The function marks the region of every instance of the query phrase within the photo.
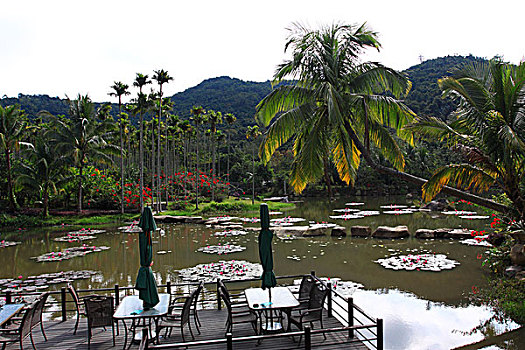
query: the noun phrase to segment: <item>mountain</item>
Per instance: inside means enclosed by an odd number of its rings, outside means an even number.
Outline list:
[[[223,76],[205,80],[196,86],[176,94],[171,97],[174,103],[174,113],[184,117],[189,116],[189,112],[192,107],[200,105],[206,109],[211,109],[225,113],[233,113],[238,119],[235,127],[253,125],[255,108],[259,101],[271,91],[271,85],[269,81],[263,82],[253,82],[243,81],[239,79]],[[456,67],[483,59],[472,56],[447,56],[425,61],[404,71],[412,82],[413,86],[411,91],[405,100],[406,104],[414,110],[417,114],[434,116],[444,119],[455,107],[451,100],[441,98],[441,93],[437,83],[438,79],[449,74]],[[50,97],[46,95],[20,95],[16,98],[0,98],[0,104],[4,106],[16,103],[20,104],[30,118],[34,118],[40,110],[46,110],[54,115],[67,114],[68,110],[67,102],[57,97]],[[114,115],[116,115],[118,108],[116,104],[112,103]]]

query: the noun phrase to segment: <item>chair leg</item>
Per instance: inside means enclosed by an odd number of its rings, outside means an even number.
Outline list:
[[[30,333],[30,337],[32,346],[34,350],[37,350],[35,346],[33,337],[32,332],[31,330]]]
[[[43,323],[44,322],[40,322],[41,330],[42,333],[45,340],[46,341],[47,341],[47,337],[44,330]]]
[[[75,335],[76,334],[79,322],[79,319],[80,315],[78,311],[77,313],[77,317],[75,325],[74,332],[73,334]]]
[[[324,328],[322,318],[320,320],[321,329],[322,329]],[[323,332],[324,339],[326,340],[327,338],[325,332]]]
[[[112,322],[112,330],[113,344],[113,348],[115,345],[115,331],[114,322]]]
[[[185,340],[184,333],[184,329],[183,331],[184,328],[182,324],[181,327],[181,333],[183,341],[183,342],[187,342]]]
[[[195,338],[193,334],[191,326],[191,323],[188,319],[188,327],[190,331],[190,333],[192,337],[193,341]]]
[[[196,329],[199,335],[201,334],[201,332],[199,326],[200,322],[198,318],[196,311],[194,314],[194,321]]]

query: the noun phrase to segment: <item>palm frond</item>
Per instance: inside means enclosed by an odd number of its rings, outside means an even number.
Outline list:
[[[479,168],[468,164],[457,164],[443,167],[437,170],[427,182],[422,186],[423,198],[424,201],[429,201],[439,193],[443,187],[451,183],[455,184],[458,188],[468,189],[476,191],[482,191],[487,190],[494,184],[495,180],[493,176]]]

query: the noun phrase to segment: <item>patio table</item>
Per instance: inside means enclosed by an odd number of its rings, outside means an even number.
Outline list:
[[[141,321],[145,325],[148,320],[150,325],[152,319],[156,327],[160,318],[161,317],[167,315],[170,301],[170,294],[159,294],[159,303],[152,308],[147,310],[143,310],[143,301],[139,299],[138,295],[127,296],[123,298],[113,316],[116,321],[122,321],[124,325],[125,333],[124,349],[126,348],[128,333],[128,328],[126,325],[126,320],[131,320],[130,330],[134,332],[129,345],[130,347],[135,337],[135,329],[141,325]],[[156,339],[153,335],[151,339]],[[150,329],[150,336],[151,334],[151,327]]]
[[[26,304],[5,304],[4,306],[0,307],[0,328],[22,309],[25,305]]]
[[[262,331],[262,312],[270,312],[270,320],[272,317],[272,313],[275,311],[284,311],[288,319],[287,331],[290,331],[290,324],[289,320],[292,309],[300,305],[299,301],[295,297],[287,287],[273,287],[271,290],[271,304],[270,302],[268,289],[264,290],[261,288],[251,288],[244,291],[249,308],[259,314],[260,326]],[[282,324],[271,321],[271,324],[268,324],[268,317],[266,317],[266,330],[270,331],[282,329]]]

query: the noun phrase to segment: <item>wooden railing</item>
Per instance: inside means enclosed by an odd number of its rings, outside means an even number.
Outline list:
[[[374,349],[383,350],[384,346],[383,329],[383,320],[374,318],[370,316],[353,302],[353,298],[344,297],[338,291],[333,289],[331,283],[327,283],[315,276],[315,271],[311,271],[310,275],[329,289],[325,306],[329,317],[335,316],[340,321],[347,322],[346,326],[329,329],[319,329],[313,330],[305,326],[303,331],[281,333],[277,334],[260,335],[248,337],[234,337],[228,333],[226,338],[201,341],[195,341],[182,343],[166,344],[153,346],[146,343],[144,349],[174,349],[182,347],[189,347],[207,344],[226,344],[228,349],[231,349],[233,343],[301,335],[305,337],[305,349],[309,349],[311,345],[311,335],[338,332],[347,332],[350,342],[365,342]],[[68,312],[77,310],[66,306],[73,303],[73,300],[67,300],[67,288],[63,286],[60,290],[48,292],[56,298],[55,302],[49,301],[46,306],[59,305],[61,321],[66,321]],[[122,295],[132,294],[135,290],[133,286],[123,287],[116,284],[111,288],[104,288],[76,290],[80,294],[88,293],[105,294],[113,294],[116,308]],[[217,281],[205,283],[204,297],[200,302],[213,301],[218,309],[222,308]],[[240,296],[246,285],[261,281],[258,278],[239,280],[223,280],[224,283],[232,287],[228,287],[233,297]],[[158,288],[164,288],[166,293],[177,295],[185,289],[196,287],[197,283],[181,283],[173,284],[169,281]],[[0,296],[6,298],[6,303],[12,303],[16,297],[37,296],[40,292],[14,293],[8,292]],[[275,277],[279,280],[291,280],[304,277],[309,275],[287,275]],[[372,336],[365,335],[364,330],[368,331]]]

